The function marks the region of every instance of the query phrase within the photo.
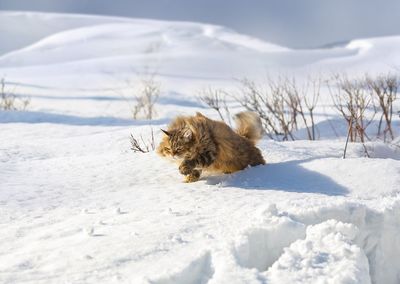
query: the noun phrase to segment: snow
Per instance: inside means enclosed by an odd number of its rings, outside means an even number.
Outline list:
[[[281,283],[285,282],[296,283],[303,282],[350,283],[370,283],[369,268],[367,258],[362,250],[353,243],[357,232],[354,225],[346,224],[333,220],[329,220],[320,224],[313,226],[308,226],[306,234],[306,238],[292,243],[289,248],[285,248],[284,252],[280,257],[270,268],[267,272],[267,276],[271,283]]]
[[[355,40],[343,46],[314,50],[292,50],[239,34],[226,28],[206,24],[92,16],[11,12],[0,12],[1,33],[14,36],[0,50],[0,73],[19,96],[30,97],[31,102],[26,111],[0,111],[0,282],[5,283],[232,283],[398,283],[400,279],[400,243],[398,238],[400,225],[400,153],[397,147],[378,142],[365,143],[371,158],[365,158],[363,145],[350,143],[346,160],[341,159],[346,129],[324,96],[324,106],[315,110],[320,141],[273,142],[265,138],[258,144],[268,164],[251,168],[230,175],[208,176],[193,184],[185,184],[175,165],[157,156],[155,152],[132,153],[129,138],[131,133],[149,140],[152,127],[159,143],[162,129],[176,114],[192,114],[198,111],[218,120],[215,111],[205,108],[196,98],[199,90],[210,86],[233,88],[236,78],[247,76],[256,80],[268,74],[290,73],[300,77],[339,70],[353,74],[388,72],[400,64],[400,36]],[[153,72],[161,83],[162,93],[156,105],[157,117],[152,120],[132,120],[130,110],[132,94],[143,76]],[[233,113],[241,109],[233,102],[229,102]],[[31,26],[31,33],[26,33],[22,25]],[[394,117],[397,134],[400,121]],[[337,127],[337,134],[332,134],[332,124]]]

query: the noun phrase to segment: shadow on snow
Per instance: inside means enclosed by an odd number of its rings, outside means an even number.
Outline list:
[[[230,175],[216,176],[207,177],[207,184],[219,184],[225,187],[235,187],[247,189],[262,190],[278,190],[290,192],[316,193],[335,196],[342,195],[346,195],[348,192],[347,188],[337,183],[329,177],[314,171],[304,168],[301,164],[311,161],[312,159],[296,160],[279,163],[275,163],[249,168],[244,170]]]
[[[127,119],[112,117],[85,117],[70,115],[51,113],[42,112],[26,111],[0,111],[0,123],[28,123],[32,124],[41,123],[48,123],[59,124],[72,125],[115,126],[149,125],[156,125],[168,123],[168,119],[150,120],[139,120]]]

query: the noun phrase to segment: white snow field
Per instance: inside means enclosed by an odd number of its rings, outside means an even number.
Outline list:
[[[225,28],[206,24],[90,16],[17,12],[0,12],[0,77],[5,78],[7,89],[22,97],[29,97],[31,101],[26,111],[0,111],[0,283],[150,283],[154,284],[227,283],[400,283],[400,152],[398,148],[379,142],[366,143],[371,158],[364,157],[364,147],[356,143],[349,145],[348,158],[341,159],[347,129],[330,104],[327,92],[321,99],[324,103],[315,111],[320,140],[314,141],[275,142],[265,138],[258,144],[268,164],[228,175],[205,177],[195,183],[185,184],[175,165],[157,156],[155,152],[135,153],[130,150],[130,133],[148,140],[152,127],[157,143],[161,137],[161,131],[175,115],[199,112],[218,120],[218,114],[202,105],[196,97],[200,89],[209,87],[236,88],[236,78],[248,77],[257,80],[269,74],[292,74],[300,80],[311,74],[329,74],[340,71],[351,75],[397,71],[400,65],[400,36],[355,40],[343,46],[314,50],[292,50],[240,34]],[[161,95],[155,106],[157,114],[153,120],[133,120],[131,114],[133,94],[142,77],[150,74],[161,84]],[[396,117],[393,122],[396,133],[400,133],[400,120]],[[242,109],[234,102],[229,102],[233,113]]]

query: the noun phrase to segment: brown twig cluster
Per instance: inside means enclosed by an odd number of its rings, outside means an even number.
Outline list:
[[[366,130],[371,123],[372,123],[377,111],[373,106],[372,96],[365,87],[365,80],[350,79],[344,75],[335,75],[335,81],[336,85],[335,88],[329,87],[332,100],[335,108],[340,113],[347,123],[349,141],[354,142],[359,141],[364,143],[366,139],[369,139],[367,135]],[[372,109],[373,113],[369,115],[365,114],[368,109]]]
[[[383,135],[383,141],[388,142],[388,136],[392,140],[396,137],[392,128],[393,108],[393,103],[397,97],[396,95],[400,85],[400,81],[399,77],[389,73],[389,74],[372,77],[368,75],[358,79],[349,79],[343,75],[335,75],[336,88],[329,88],[331,92],[331,96],[335,107],[346,121],[348,128],[348,133],[344,153],[345,158],[348,142],[361,142],[365,147],[364,142],[370,139],[367,134],[366,130],[372,123],[376,115],[380,115],[376,137],[379,138]],[[383,124],[386,125],[382,132]],[[367,150],[365,155],[369,156]]]
[[[319,99],[321,80],[310,80],[305,86],[301,86],[292,78],[281,78],[275,79],[268,78],[266,88],[262,88],[253,81],[246,79],[240,80],[242,96],[237,98],[238,102],[248,110],[256,112],[261,118],[265,132],[272,139],[279,137],[283,140],[295,140],[294,131],[299,129],[300,125],[299,120],[300,118],[306,129],[309,140],[316,140],[316,130],[314,118],[314,111]],[[312,98],[308,97],[308,90],[312,89]]]
[[[139,138],[137,138],[134,137],[132,133],[130,136],[131,148],[132,151],[136,152],[147,153],[154,150],[156,146],[155,144],[154,133],[153,129],[151,127],[151,135],[150,139],[146,142],[140,134]]]
[[[23,99],[17,98],[17,97],[14,93],[14,91],[10,91],[6,89],[6,82],[4,78],[3,77],[0,81],[0,110],[10,110],[14,111],[19,110],[25,110],[28,105],[29,105],[30,101],[29,99]]]
[[[227,94],[224,90],[220,89],[215,89],[209,88],[201,91],[198,97],[199,100],[206,105],[217,112],[222,121],[223,121],[231,125],[231,117],[229,109],[227,105],[226,98]],[[222,112],[223,109],[225,113],[225,118]]]
[[[365,80],[367,88],[369,89],[373,98],[381,112],[381,116],[379,120],[377,135],[379,138],[382,134],[382,125],[384,120],[385,126],[383,133],[383,138],[385,142],[388,135],[392,141],[394,138],[394,134],[392,126],[393,108],[393,103],[397,97],[397,92],[400,85],[400,80],[398,76],[391,74],[386,75],[381,75],[375,78],[368,76],[367,75]]]
[[[309,79],[303,84],[298,84],[294,78],[280,77],[275,79],[268,78],[264,86],[247,79],[239,80],[240,86],[240,95],[231,96],[246,109],[257,113],[261,119],[266,134],[270,139],[287,140],[296,140],[294,132],[304,127],[309,140],[318,140],[318,132],[315,121],[315,110],[318,105],[322,86],[326,83],[319,79]],[[334,75],[332,79],[327,81],[327,85],[334,107],[342,117],[347,125],[347,137],[344,152],[345,158],[348,142],[361,142],[364,147],[366,156],[369,156],[364,143],[371,138],[371,125],[377,125],[377,138],[383,138],[384,142],[394,141],[396,137],[395,129],[392,124],[393,116],[396,112],[394,105],[400,85],[400,77],[389,73],[373,77],[367,75],[357,78],[350,79],[344,74]],[[224,118],[221,110],[222,106],[227,109],[225,97],[229,94],[222,90],[210,90],[204,93],[200,100],[213,109],[216,110],[222,119]],[[378,124],[375,119],[376,115],[380,116]]]
[[[301,87],[298,85],[294,79],[290,80],[286,79],[285,88],[285,100],[288,107],[292,115],[292,120],[294,123],[294,128],[297,130],[299,127],[297,121],[299,115],[303,123],[307,132],[307,136],[309,140],[316,140],[316,130],[314,116],[314,111],[317,105],[319,99],[320,93],[321,83],[321,79],[314,79],[310,78],[307,82],[305,86]],[[308,93],[311,92],[311,95]]]

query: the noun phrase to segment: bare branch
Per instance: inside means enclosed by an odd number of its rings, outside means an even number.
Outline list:
[[[379,76],[375,78],[368,76],[367,75],[365,80],[367,88],[369,89],[373,98],[377,99],[379,107],[382,113],[379,121],[377,137],[381,136],[381,130],[383,119],[384,117],[386,126],[383,132],[385,142],[387,138],[387,134],[390,134],[390,139],[393,140],[394,136],[392,125],[393,107],[393,103],[397,97],[397,92],[400,85],[400,80],[398,76],[388,73],[389,74]]]
[[[11,90],[10,91],[8,87],[7,89],[7,84],[5,80],[5,78],[1,78],[0,83],[0,110],[9,110],[13,111],[24,110],[26,109],[30,102],[30,99],[26,98],[27,99],[17,97],[15,94],[15,88]]]
[[[130,135],[131,149],[132,150],[135,152],[147,153],[154,150],[155,149],[155,145],[154,132],[152,128],[151,129],[151,136],[150,140],[146,141],[143,138],[141,134],[138,139],[133,136],[133,134]]]
[[[206,105],[211,108],[215,110],[219,115],[222,121],[225,121],[221,111],[221,108],[225,107],[225,110],[229,110],[226,106],[225,93],[224,91],[220,89],[215,89],[210,88],[203,90],[198,97],[199,100]]]

